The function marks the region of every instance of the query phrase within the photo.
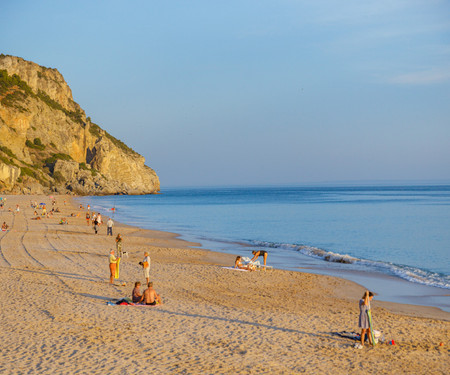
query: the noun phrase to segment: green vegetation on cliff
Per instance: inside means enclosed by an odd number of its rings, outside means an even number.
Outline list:
[[[19,104],[29,96],[39,99],[51,108],[63,112],[75,122],[83,124],[82,115],[81,111],[70,111],[61,106],[62,105],[49,97],[45,92],[38,90],[38,93],[34,93],[30,86],[17,75],[18,74],[8,75],[7,70],[0,70],[0,101],[3,105],[16,108],[23,112],[28,110]]]

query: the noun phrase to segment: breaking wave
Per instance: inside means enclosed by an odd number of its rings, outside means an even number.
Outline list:
[[[328,262],[363,266],[369,269],[391,275],[399,277],[408,281],[430,286],[438,287],[446,289],[450,289],[450,276],[443,274],[405,265],[400,265],[389,262],[376,261],[354,257],[347,254],[341,254],[314,247],[304,245],[288,244],[282,244],[260,241],[251,241],[252,245],[260,247],[296,251],[304,255],[323,260]]]

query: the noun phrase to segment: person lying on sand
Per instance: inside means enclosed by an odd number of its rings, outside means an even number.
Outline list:
[[[6,231],[8,228],[8,224],[7,226],[6,222],[3,222],[2,227],[1,226],[2,231]]]
[[[135,282],[135,286],[132,292],[132,302],[135,303],[140,303],[142,302],[144,297],[141,293],[140,290],[141,284],[138,280],[138,282]]]
[[[249,266],[251,265],[243,265],[241,260],[241,256],[237,256],[235,261],[235,265],[234,268],[235,268],[241,269],[248,270],[252,271],[253,269]]]
[[[149,282],[148,285],[148,290],[147,288],[144,292],[143,297],[144,304],[149,305],[153,305],[162,304],[161,296],[156,293],[156,292],[153,288],[153,282]]]

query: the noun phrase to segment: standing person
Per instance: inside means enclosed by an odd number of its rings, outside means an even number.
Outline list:
[[[20,208],[18,203],[16,206],[16,213],[19,213],[20,212]]]
[[[370,302],[373,298],[373,293],[367,290],[364,294],[362,298],[359,302],[360,315],[359,316],[359,326],[361,329],[361,343],[355,345],[356,348],[361,349],[364,347],[365,339],[365,335],[367,334],[370,344],[372,344],[372,340],[371,335],[368,315],[367,313],[370,309]]]
[[[100,213],[98,213],[97,218],[98,225],[101,226],[102,222],[102,218]]]
[[[107,235],[109,235],[113,236],[112,230],[114,223],[112,219],[110,217],[107,222]]]
[[[116,241],[116,248],[118,256],[122,257],[122,248],[123,244],[121,236],[119,232],[118,234],[115,241]]]
[[[110,251],[109,260],[110,278],[110,284],[113,284],[116,271],[117,264],[120,259],[121,258],[116,258],[114,254],[114,250],[112,248]]]
[[[258,257],[263,256],[263,262],[265,267],[266,265],[267,258],[268,254],[267,251],[261,250],[257,250],[259,251],[252,251],[252,254],[255,256],[251,259],[251,263],[252,262],[258,258]]]
[[[86,220],[88,227],[90,223],[90,213],[88,212],[86,212]]]
[[[90,205],[88,203],[87,208],[87,210],[90,211]]]
[[[146,277],[147,283],[148,285],[149,281],[150,269],[151,261],[148,252],[145,252],[143,261],[139,263],[143,268],[144,274],[145,279]]]
[[[96,213],[94,211],[91,218],[92,222],[92,225],[94,225],[94,221],[96,221],[97,217]]]
[[[93,221],[93,228],[95,232],[96,235],[98,232],[98,224],[97,219],[96,217]]]
[[[143,300],[146,305],[151,305],[162,304],[161,296],[156,293],[156,292],[153,288],[153,282],[150,282],[146,285],[148,285],[148,289],[145,290],[143,296]]]

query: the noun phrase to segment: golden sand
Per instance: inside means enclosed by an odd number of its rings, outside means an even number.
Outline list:
[[[373,300],[372,305],[375,328],[381,330],[387,340],[395,339],[395,346],[385,343],[359,350],[353,348],[355,342],[335,335],[341,331],[358,331],[358,302],[364,291],[363,287],[339,278],[279,270],[268,271],[240,272],[222,268],[234,264],[233,255],[188,248],[189,244],[177,239],[175,234],[151,231],[115,223],[113,237],[106,237],[106,224],[101,225],[98,236],[85,222],[85,212],[66,197],[55,197],[63,213],[36,221],[29,200],[50,203],[50,198],[41,196],[7,196],[6,206],[0,213],[1,222],[6,221],[10,228],[9,232],[0,232],[0,298],[1,302],[0,329],[2,340],[0,347],[0,374],[138,374],[144,372],[158,374],[364,374],[445,374],[449,368],[449,326],[450,314],[434,308],[391,304]],[[149,251],[152,260],[151,279],[164,301],[163,306],[107,306],[107,301],[131,295],[135,281],[146,282],[138,262],[142,260],[144,251]],[[120,278],[115,285],[109,285],[108,255],[118,231],[124,238],[124,250],[130,254],[121,261]],[[8,212],[8,207],[14,208],[20,203],[20,213]],[[60,217],[67,217],[69,225],[59,225]]]

